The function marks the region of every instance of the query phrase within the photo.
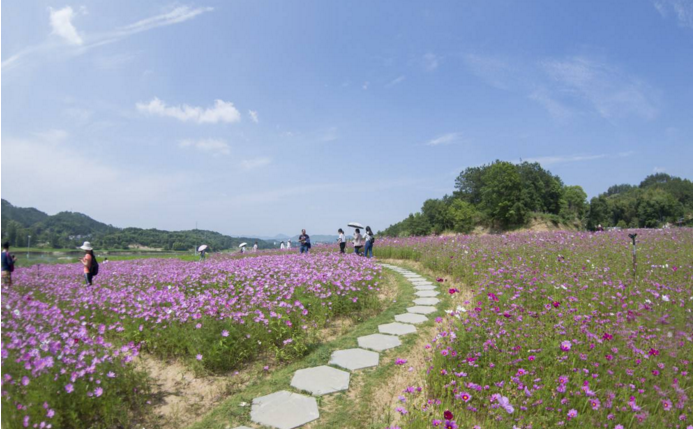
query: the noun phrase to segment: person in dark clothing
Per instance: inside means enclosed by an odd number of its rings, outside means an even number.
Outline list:
[[[370,227],[371,226],[366,226],[365,230],[365,234],[364,257],[365,255],[368,259],[369,258],[373,257],[373,251],[374,235]]]
[[[2,285],[12,286],[12,273],[14,270],[14,265],[17,258],[9,252],[9,242],[5,242],[2,246],[1,266],[2,274]]]
[[[92,268],[95,260],[95,256],[91,244],[88,242],[84,242],[84,244],[79,248],[85,251],[85,257],[79,261],[84,265],[84,277],[87,285],[92,285],[92,281],[93,277]]]
[[[300,247],[300,253],[309,253],[311,247],[310,236],[307,234],[305,229],[302,229],[302,233],[299,237]]]

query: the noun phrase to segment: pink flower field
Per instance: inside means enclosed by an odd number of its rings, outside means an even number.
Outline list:
[[[14,273],[14,286],[2,290],[2,428],[121,427],[147,399],[148,383],[146,375],[136,369],[135,360],[139,353],[145,352],[161,358],[173,357],[186,361],[194,368],[217,372],[228,371],[261,355],[273,355],[279,360],[290,360],[302,356],[329,319],[376,306],[381,267],[364,258],[323,253],[307,256],[291,254],[239,259],[216,257],[201,263],[167,259],[151,259],[103,264],[92,288],[82,284],[81,266],[73,264],[20,268]]]
[[[380,241],[377,256],[414,260],[469,291],[460,298],[459,307],[437,323],[437,334],[426,347],[431,356],[424,383],[405,389],[399,428],[527,428],[554,427],[645,428],[692,428],[692,229],[638,230],[603,233],[563,232],[474,237],[468,236],[392,239]],[[638,267],[635,277],[632,271],[631,241],[627,233],[638,232]]]

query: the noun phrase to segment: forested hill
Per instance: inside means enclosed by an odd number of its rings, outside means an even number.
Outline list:
[[[537,163],[524,162],[517,164],[501,161],[486,165],[467,168],[455,179],[455,192],[440,199],[430,199],[425,201],[420,212],[414,213],[379,233],[388,236],[426,235],[447,232],[469,233],[478,226],[503,230],[521,228],[527,225],[531,219],[538,217],[556,224],[578,225],[591,230],[600,225],[604,227],[657,227],[668,224],[692,224],[692,182],[662,173],[651,175],[638,185],[616,185],[589,202],[581,186],[567,186],[559,177],[544,169]]]
[[[271,243],[248,237],[231,237],[216,232],[203,230],[173,231],[166,231],[154,229],[126,228],[119,228],[99,222],[82,213],[70,212],[63,212],[50,216],[34,208],[15,207],[3,198],[2,203],[2,241],[9,241],[12,246],[26,246],[28,237],[31,236],[32,247],[41,247],[74,249],[86,241],[90,241],[95,247],[103,249],[123,249],[144,247],[165,250],[189,250],[200,244],[207,244],[214,250],[223,250],[235,248],[243,241],[252,245],[256,240],[260,248],[272,247]]]

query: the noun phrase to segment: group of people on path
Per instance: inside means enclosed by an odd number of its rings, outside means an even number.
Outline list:
[[[369,258],[373,257],[373,246],[375,241],[375,237],[370,226],[366,226],[364,234],[362,236],[360,229],[356,227],[353,239],[354,249],[354,253],[358,255],[362,255],[361,251],[364,250],[363,256]],[[341,227],[338,231],[338,241],[340,248],[340,253],[345,254],[346,240],[344,232]]]

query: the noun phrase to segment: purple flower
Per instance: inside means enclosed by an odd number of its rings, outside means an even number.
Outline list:
[[[567,351],[571,350],[571,346],[572,346],[571,342],[567,340],[561,342],[560,347],[562,351]]]
[[[567,415],[569,419],[575,418],[578,414],[577,410],[573,409],[570,409]]]

